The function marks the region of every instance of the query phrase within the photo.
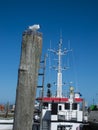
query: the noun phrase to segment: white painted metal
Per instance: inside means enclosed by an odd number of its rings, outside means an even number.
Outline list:
[[[0,130],[12,130],[13,126],[13,119],[8,119],[10,120],[4,119],[0,119]]]
[[[80,99],[80,94],[74,92],[74,88],[72,87],[70,87],[70,92],[69,96],[68,101],[64,102],[55,102],[57,105],[57,110],[56,108],[57,114],[52,114],[52,111],[55,111],[51,109],[53,108],[51,107],[54,102],[49,102],[47,107],[44,107],[42,110],[42,123],[43,121],[45,125],[46,121],[48,125],[47,129],[44,125],[41,124],[40,130],[77,130],[83,125],[83,121],[85,121],[87,121],[87,118],[85,118],[85,120],[84,119],[83,115],[84,115],[82,110],[80,108],[80,102],[75,102],[75,98],[78,99]],[[54,52],[58,57],[58,67],[56,68],[57,72],[57,94],[55,98],[61,98],[62,100],[62,70],[63,70],[61,62],[62,56],[63,55],[64,55],[69,51],[67,50],[62,51],[62,39],[60,39],[59,48],[57,51],[50,49],[50,51]],[[66,109],[65,104],[69,105]],[[73,108],[73,105],[75,105],[75,108]],[[50,99],[51,101],[51,96]]]

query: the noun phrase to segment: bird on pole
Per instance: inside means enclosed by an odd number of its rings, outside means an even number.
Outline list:
[[[40,29],[40,25],[39,24],[35,24],[31,26],[29,26],[29,29],[33,31],[38,31],[36,30]]]

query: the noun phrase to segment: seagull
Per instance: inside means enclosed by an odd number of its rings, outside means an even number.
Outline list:
[[[31,26],[29,26],[29,28],[30,30],[35,31],[39,29],[40,29],[40,25],[39,24],[35,24]]]

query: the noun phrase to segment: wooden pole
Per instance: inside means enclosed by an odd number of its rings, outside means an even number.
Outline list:
[[[21,53],[20,64],[18,74],[18,80],[16,94],[16,105],[15,110],[14,123],[13,130],[32,130],[32,126],[33,118],[34,107],[36,91],[37,82],[38,76],[38,72],[40,61],[41,54],[42,48],[42,35],[41,33],[29,30],[27,30],[23,33],[22,46]]]

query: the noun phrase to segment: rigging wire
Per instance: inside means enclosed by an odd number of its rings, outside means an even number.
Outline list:
[[[79,87],[77,74],[76,65],[74,53],[74,51],[72,51],[72,56],[73,68],[74,78],[75,82],[75,86],[77,93],[79,91]]]
[[[48,51],[48,62],[49,66],[48,71],[49,75],[48,76],[48,82],[50,82],[50,75],[51,71],[50,73],[51,65],[51,58],[50,51]],[[51,49],[51,39],[50,42],[50,48],[48,49]]]

